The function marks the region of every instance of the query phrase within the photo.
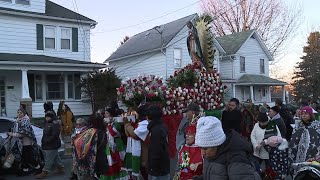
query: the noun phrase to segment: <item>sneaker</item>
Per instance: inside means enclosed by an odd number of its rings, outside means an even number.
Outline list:
[[[54,174],[64,174],[65,173],[64,168],[63,166],[59,166],[61,167],[57,167],[57,168],[54,172]]]
[[[47,177],[48,175],[48,171],[42,170],[42,172],[41,173],[36,175],[35,178],[38,179],[43,179]]]

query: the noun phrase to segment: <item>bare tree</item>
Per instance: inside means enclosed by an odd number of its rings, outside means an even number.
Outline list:
[[[294,31],[300,26],[302,8],[300,7],[291,9],[281,0],[201,0],[201,8],[205,12],[216,18],[212,23],[214,34],[220,36],[252,29],[256,29],[259,34],[266,44],[267,47],[273,56],[277,57],[283,49],[284,44],[294,36]]]

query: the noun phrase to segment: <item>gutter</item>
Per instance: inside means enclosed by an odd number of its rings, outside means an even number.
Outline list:
[[[104,61],[104,63],[109,62],[111,62],[121,60],[123,59],[132,57],[145,54],[158,51],[162,52],[160,51],[164,48],[162,46],[161,48],[153,49],[154,50],[149,50],[133,54],[125,56],[122,57],[109,60],[108,59]]]
[[[93,64],[95,63],[89,64],[81,64],[63,63],[54,63],[32,62],[27,62],[9,61],[0,61],[0,65],[26,65],[43,66],[53,66],[76,67],[86,67],[101,68],[105,68],[108,66],[104,64]]]
[[[16,12],[4,10],[0,10],[0,13],[14,15],[26,17],[31,17],[35,18],[48,19],[62,21],[70,22],[79,23],[79,20],[64,18],[60,17],[56,17],[44,15],[38,14],[33,14],[21,12]],[[81,23],[88,24],[90,24],[90,26],[97,25],[98,23],[94,21],[89,21],[81,20]]]

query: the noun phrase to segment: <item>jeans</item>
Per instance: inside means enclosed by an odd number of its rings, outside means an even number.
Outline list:
[[[56,150],[44,150],[45,154],[45,165],[43,169],[43,170],[48,171],[50,171],[51,170],[53,165],[55,165],[57,167],[64,167],[61,160],[59,155],[58,153],[58,149],[54,149]]]
[[[164,176],[149,176],[151,177],[150,180],[170,180],[170,174],[168,174]]]

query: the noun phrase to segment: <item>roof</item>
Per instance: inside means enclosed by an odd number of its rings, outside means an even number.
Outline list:
[[[83,64],[92,65],[105,66],[105,64],[88,62],[84,61],[75,60],[62,58],[48,56],[42,55],[24,54],[18,54],[4,53],[0,53],[0,62],[10,61],[21,62],[28,62],[47,63],[56,63],[75,64]]]
[[[46,0],[46,8],[45,15],[55,17],[59,17],[63,18],[79,20],[86,21],[95,21],[91,19],[78,13],[72,11],[66,8],[48,0]]]
[[[250,31],[245,31],[228,35],[226,35],[219,37],[216,38],[219,43],[223,48],[226,52],[226,55],[232,55],[237,53],[237,52],[248,38],[250,37],[255,30],[248,30]]]
[[[41,13],[25,11],[8,8],[6,8],[0,7],[0,11],[1,10],[16,12],[29,14],[40,15],[50,17],[62,18],[80,21],[80,22],[83,21],[90,22],[94,24],[98,23],[87,17],[68,9],[55,3],[48,0],[46,0],[46,2],[45,13]]]
[[[135,35],[132,37],[117,49],[106,61],[112,61],[127,57],[128,56],[151,51],[160,49],[168,44],[186,25],[190,21],[198,14],[193,14],[174,21],[158,26]]]
[[[262,75],[245,74],[240,78],[238,79],[237,84],[248,85],[285,85],[288,83],[279,80],[273,79],[269,77]]]

